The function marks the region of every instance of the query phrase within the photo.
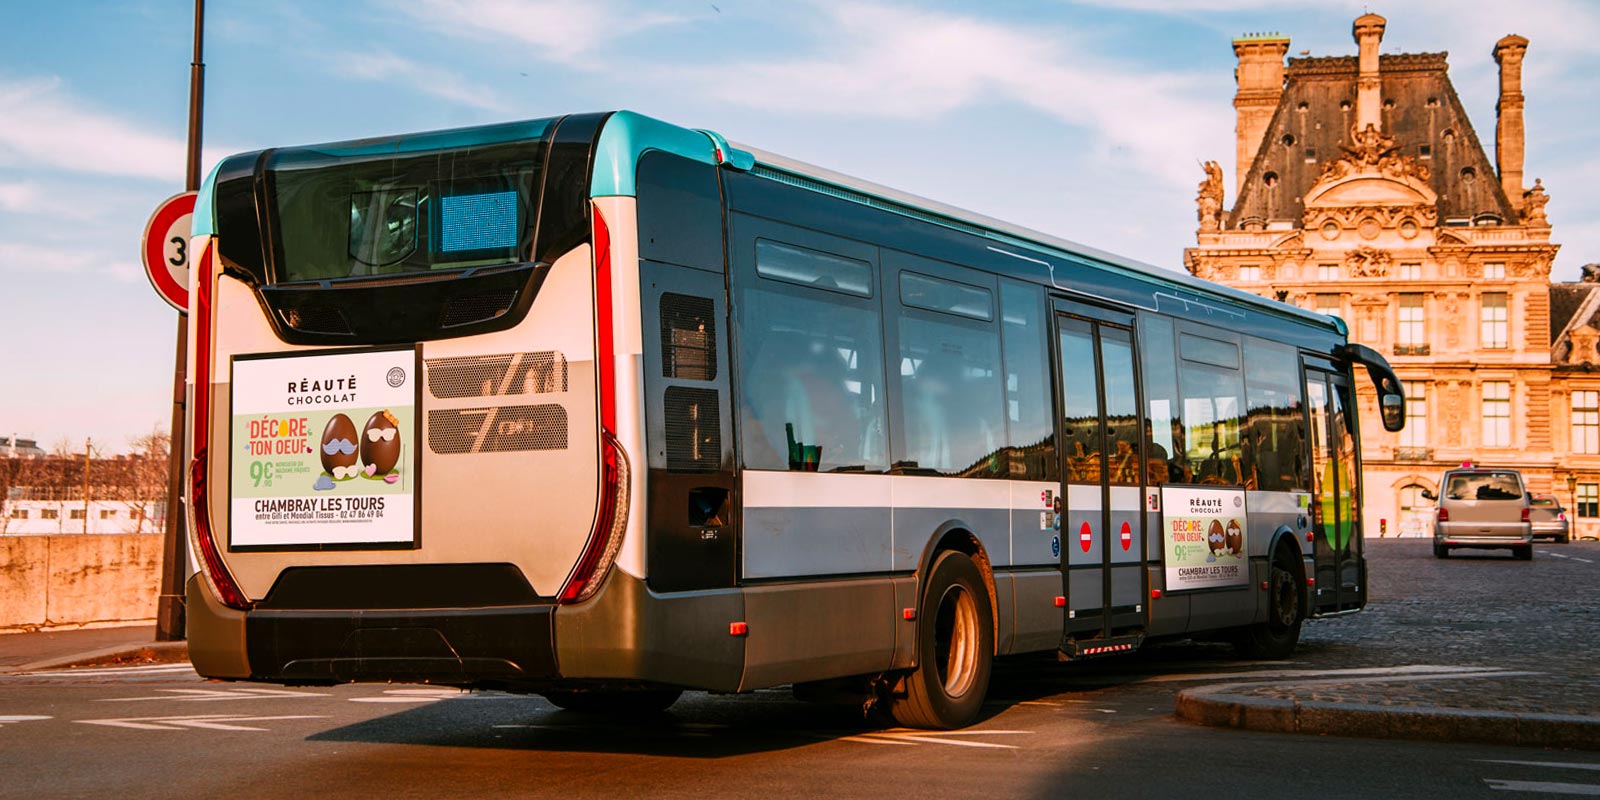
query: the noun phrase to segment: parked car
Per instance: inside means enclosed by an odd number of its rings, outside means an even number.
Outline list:
[[[1532,498],[1530,519],[1533,538],[1538,539],[1547,538],[1557,543],[1568,543],[1571,537],[1570,526],[1565,510],[1553,495],[1534,494]]]
[[[1435,557],[1444,558],[1455,548],[1510,549],[1518,560],[1531,560],[1533,556],[1531,514],[1531,497],[1518,470],[1464,467],[1446,471],[1440,481],[1442,495],[1436,498],[1431,492],[1424,492],[1424,497],[1437,500],[1438,505],[1433,547]]]

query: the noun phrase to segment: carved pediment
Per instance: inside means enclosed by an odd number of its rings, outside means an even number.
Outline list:
[[[1399,206],[1434,205],[1438,198],[1429,185],[1430,169],[1411,157],[1398,154],[1394,138],[1381,134],[1370,124],[1364,129],[1352,129],[1349,136],[1352,144],[1344,147],[1347,155],[1324,163],[1320,175],[1303,200],[1307,209],[1357,205],[1374,206]]]

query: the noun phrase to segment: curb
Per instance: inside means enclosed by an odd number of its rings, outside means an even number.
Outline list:
[[[1177,695],[1176,717],[1198,724],[1257,731],[1353,737],[1561,748],[1600,751],[1600,716],[1500,712],[1429,707],[1401,707],[1284,700],[1226,695],[1233,685],[1184,690]]]
[[[0,668],[0,674],[11,674],[125,663],[129,662],[146,663],[177,663],[188,661],[188,645],[186,641],[175,641],[116,646],[22,664],[7,668]]]

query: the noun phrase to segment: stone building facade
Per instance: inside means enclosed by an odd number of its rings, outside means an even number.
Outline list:
[[[1367,13],[1353,22],[1357,56],[1286,57],[1291,40],[1274,34],[1237,38],[1237,144],[1234,201],[1227,205],[1221,168],[1209,161],[1199,190],[1197,244],[1185,251],[1185,266],[1194,275],[1340,317],[1349,324],[1351,338],[1383,352],[1407,386],[1411,423],[1394,435],[1374,423],[1362,427],[1367,536],[1421,535],[1430,531],[1434,505],[1420,494],[1434,489],[1443,470],[1464,461],[1521,468],[1534,492],[1555,495],[1572,512],[1583,512],[1575,530],[1600,535],[1600,318],[1600,283],[1550,284],[1550,269],[1555,255],[1542,180],[1525,186],[1522,63],[1529,41],[1516,35],[1503,37],[1491,51],[1499,66],[1495,161],[1491,164],[1449,78],[1446,53],[1380,54],[1385,18]],[[1376,398],[1363,380],[1362,418],[1377,420]]]

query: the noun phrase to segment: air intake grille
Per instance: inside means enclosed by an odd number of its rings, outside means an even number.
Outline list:
[[[567,392],[568,388],[568,362],[562,353],[551,351],[434,359],[426,361],[428,388],[433,397],[442,399]]]
[[[490,408],[429,410],[428,415],[428,445],[435,454],[560,450],[568,448],[568,420],[565,408],[554,404],[541,404]]]
[[[336,307],[312,305],[295,308],[281,309],[280,314],[285,324],[294,329],[309,333],[341,335],[351,335],[352,331],[342,313]]]
[[[717,391],[711,389],[684,387],[668,387],[664,393],[664,414],[667,468],[675,471],[710,472],[718,470],[721,454],[719,397]]]
[[[663,376],[670,378],[713,381],[717,373],[715,306],[711,299],[672,293],[663,293],[660,304]]]
[[[445,306],[440,323],[442,327],[452,327],[486,321],[500,316],[508,312],[516,300],[517,292],[509,291],[469,296],[450,300]]]

